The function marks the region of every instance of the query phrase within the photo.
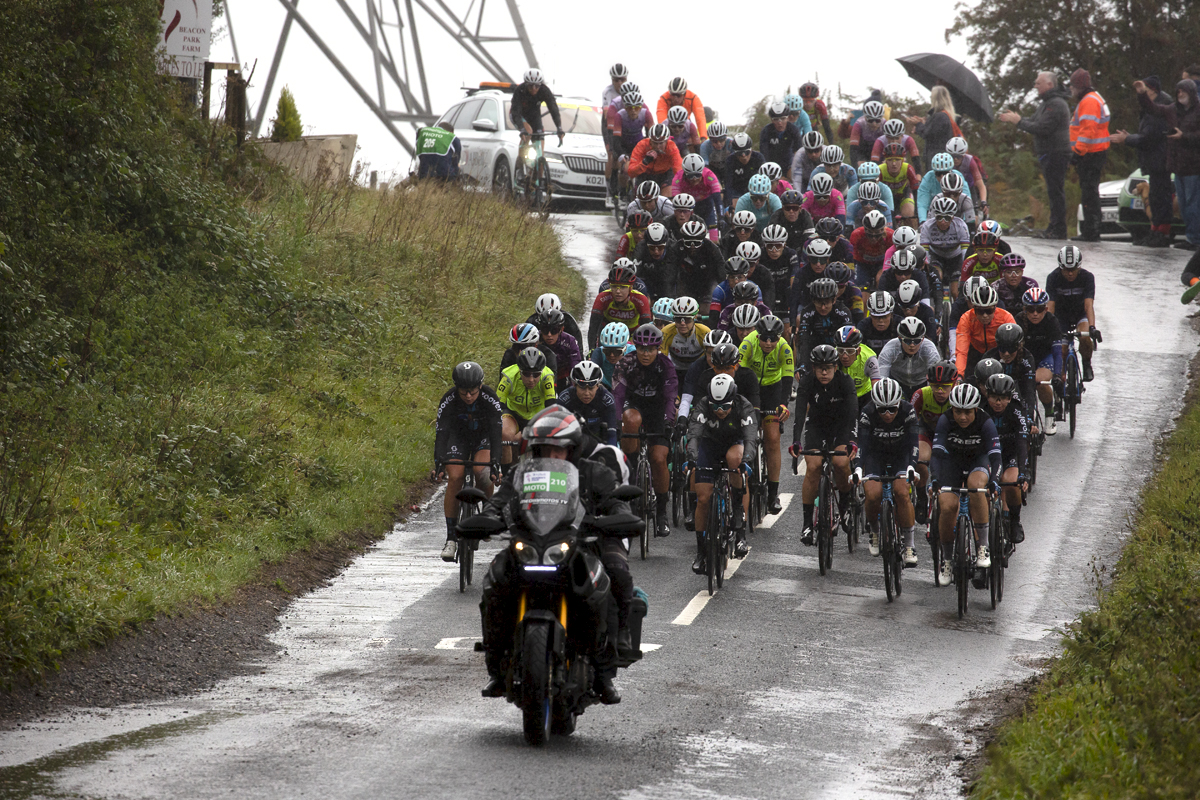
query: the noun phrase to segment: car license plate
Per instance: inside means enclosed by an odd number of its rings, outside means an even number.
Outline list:
[[[585,185],[600,186],[604,185],[604,180],[603,176],[589,175],[585,177]]]
[[[1106,209],[1102,211],[1102,222],[1116,222],[1118,219],[1118,212],[1115,210],[1110,210]]]
[[[1131,203],[1130,207],[1133,209],[1144,210],[1145,207],[1143,199],[1139,197],[1135,197],[1131,199]]]

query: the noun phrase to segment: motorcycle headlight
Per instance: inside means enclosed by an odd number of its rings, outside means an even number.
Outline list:
[[[543,559],[546,563],[553,565],[560,565],[566,560],[570,552],[570,544],[566,541],[551,545],[545,552]]]
[[[531,565],[536,565],[540,563],[540,556],[536,548],[528,543],[520,541],[516,541],[513,547],[518,559],[522,564]]]

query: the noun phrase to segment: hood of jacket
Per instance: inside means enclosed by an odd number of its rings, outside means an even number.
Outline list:
[[[1180,80],[1176,86],[1176,94],[1181,90],[1187,92],[1190,98],[1189,106],[1186,109],[1176,101],[1176,108],[1177,114],[1181,116],[1189,111],[1195,112],[1200,104],[1200,98],[1198,98],[1197,87],[1195,82],[1191,80]]]
[[[1056,98],[1060,98],[1069,102],[1071,95],[1069,91],[1065,88],[1060,86],[1055,87],[1038,97],[1043,102],[1048,102]]]

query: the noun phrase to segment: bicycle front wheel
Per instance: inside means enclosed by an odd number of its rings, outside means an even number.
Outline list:
[[[893,567],[892,554],[891,525],[892,513],[891,504],[885,500],[882,505],[879,523],[879,532],[884,575],[885,591],[889,603],[893,601],[893,592],[892,575]]]
[[[969,537],[973,536],[973,527],[969,517],[960,516],[956,525],[956,533],[954,554],[955,560],[954,578],[957,589],[958,615],[960,619],[964,616],[967,610],[968,590],[971,577],[970,552]]]
[[[817,532],[819,571],[820,575],[824,576],[831,565],[831,545],[833,517],[833,506],[832,489],[828,475],[822,475],[818,497],[816,526]]]
[[[652,491],[650,466],[647,457],[643,456],[639,460],[637,471],[637,486],[643,492],[640,499],[643,522],[640,535],[640,557],[644,561],[648,554],[650,537],[654,528],[654,505],[651,497]]]
[[[710,504],[704,545],[706,549],[708,591],[710,596],[714,593],[717,586],[720,555],[718,543],[721,536],[721,524],[720,501],[716,491],[714,491]]]
[[[544,219],[549,215],[552,196],[552,186],[548,164],[544,158],[539,158],[535,166],[534,175],[534,189],[531,199],[531,208]]]

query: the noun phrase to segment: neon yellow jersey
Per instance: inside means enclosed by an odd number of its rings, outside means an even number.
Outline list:
[[[873,385],[872,377],[868,373],[868,361],[876,358],[876,353],[870,348],[865,345],[860,345],[858,357],[849,367],[841,367],[842,371],[847,373],[854,381],[857,396],[861,398],[870,393]]]
[[[740,346],[740,365],[752,370],[758,379],[760,386],[768,386],[778,383],[786,376],[791,376],[795,371],[793,350],[787,342],[781,338],[770,352],[764,352],[759,344],[757,331],[753,331],[745,338]]]
[[[514,364],[504,370],[497,389],[497,396],[505,409],[527,420],[546,407],[547,402],[552,402],[556,399],[554,375],[548,367],[544,367],[537,385],[533,390],[527,389],[521,378],[519,365]]]

